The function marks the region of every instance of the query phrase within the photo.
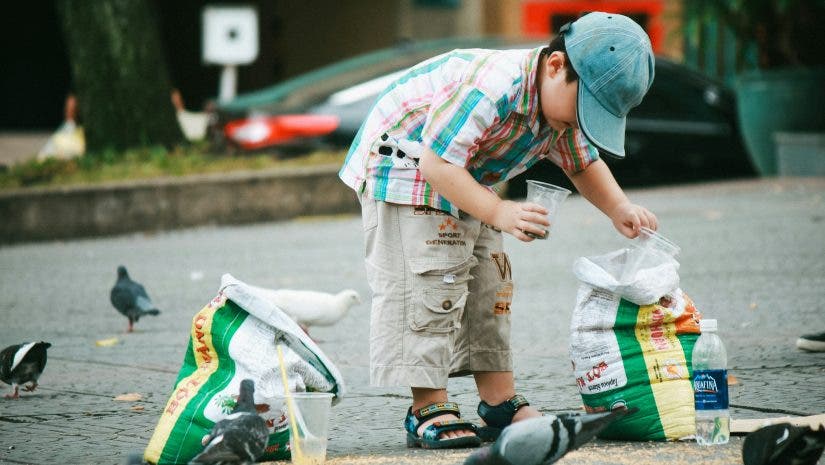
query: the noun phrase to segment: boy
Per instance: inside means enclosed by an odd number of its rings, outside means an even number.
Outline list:
[[[414,399],[405,421],[408,446],[431,448],[478,446],[481,434],[491,438],[507,424],[540,414],[515,392],[509,339],[512,284],[509,262],[502,246],[502,230],[527,243],[543,235],[549,224],[544,207],[501,199],[488,187],[519,174],[542,158],[548,158],[563,169],[581,194],[607,215],[621,234],[634,238],[641,227],[657,228],[655,215],[628,200],[599,156],[599,150],[623,158],[625,114],[642,101],[654,78],[654,59],[648,37],[638,25],[625,16],[595,12],[563,27],[549,47],[530,50],[456,50],[416,65],[381,94],[356,137],[339,176],[360,195],[365,233],[367,277],[373,293],[370,334],[371,382],[375,386],[410,385]],[[474,376],[480,397],[479,414],[486,425],[483,429],[461,419],[457,404],[447,401],[447,378],[469,374]]]

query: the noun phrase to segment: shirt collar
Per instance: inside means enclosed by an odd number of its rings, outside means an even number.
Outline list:
[[[537,87],[537,77],[541,52],[544,47],[539,47],[529,51],[525,56],[522,62],[522,70],[525,78],[522,82],[519,95],[515,106],[515,111],[526,116],[528,121],[529,126],[534,136],[550,136],[554,141],[560,135],[548,125],[542,125],[539,91]]]

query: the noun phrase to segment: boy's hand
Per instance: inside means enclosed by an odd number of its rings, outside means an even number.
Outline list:
[[[507,200],[503,200],[497,204],[493,213],[490,223],[497,228],[512,235],[518,239],[525,242],[533,241],[535,237],[544,237],[547,233],[550,223],[547,216],[548,212],[545,208],[535,203],[529,202],[525,202],[521,203]],[[533,236],[526,234],[530,232]]]
[[[637,237],[643,226],[655,231],[658,225],[656,216],[651,211],[641,206],[627,202],[618,205],[609,215],[614,226],[621,234],[631,239]]]

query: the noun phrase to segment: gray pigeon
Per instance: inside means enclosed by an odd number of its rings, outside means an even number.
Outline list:
[[[254,463],[264,452],[267,444],[269,431],[264,419],[257,414],[254,403],[254,382],[250,379],[245,379],[241,382],[239,396],[235,407],[226,418],[215,423],[210,433],[203,438],[202,442],[205,446],[204,450],[190,461],[188,465],[227,464]]]
[[[141,316],[146,315],[157,315],[161,312],[154,305],[141,284],[131,280],[125,267],[121,265],[118,268],[118,278],[110,293],[110,299],[113,306],[122,314],[128,318],[129,322],[127,332],[132,332],[134,323],[138,321]]]
[[[148,465],[143,458],[143,454],[139,452],[132,452],[127,455],[125,461],[125,465]]]
[[[23,391],[33,392],[38,385],[37,381],[44,369],[47,361],[47,349],[52,346],[49,342],[40,342],[29,342],[10,346],[0,351],[0,378],[4,383],[11,384],[14,390],[13,394],[8,394],[4,397],[15,399],[19,397],[19,385],[23,385]],[[31,383],[29,386],[24,383]]]
[[[514,423],[504,429],[499,437],[492,445],[476,451],[465,460],[464,465],[549,465],[560,459],[568,452],[578,448],[591,440],[603,429],[615,420],[638,410],[623,408],[604,413],[588,414],[570,414],[546,415],[529,419]]]

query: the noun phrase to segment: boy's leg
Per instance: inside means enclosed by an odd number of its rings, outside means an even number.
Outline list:
[[[509,259],[503,249],[502,233],[489,225],[483,225],[473,251],[479,264],[470,271],[473,277],[469,284],[470,293],[458,338],[451,371],[454,375],[473,373],[480,399],[493,406],[500,404],[515,395],[510,344],[511,305],[513,293],[512,271]],[[530,406],[519,408],[514,417],[514,421],[541,415],[536,409]]]
[[[476,262],[471,250],[478,231],[478,224],[461,222],[446,214],[430,209],[363,199],[366,234],[366,273],[373,294],[370,321],[370,364],[371,384],[375,386],[405,386],[438,389],[446,388],[455,340],[467,299],[470,270]],[[370,207],[377,219],[373,221],[368,220]]]
[[[469,270],[476,263],[471,251],[478,232],[478,222],[465,224],[446,214],[426,208],[389,204],[362,197],[362,204],[365,234],[367,276],[373,293],[370,338],[371,366],[371,384],[378,386],[411,385],[413,397],[413,410],[447,400],[446,385],[455,337],[468,292]],[[456,419],[453,414],[445,414],[425,421],[418,429],[419,435],[424,428],[435,421]],[[446,438],[473,435],[472,430],[446,432],[439,437]]]
[[[412,409],[414,411],[435,403],[448,402],[448,397],[446,389],[440,389],[418,388],[411,388],[413,399]],[[426,427],[437,421],[454,420],[457,416],[450,414],[446,414],[435,417],[424,422],[418,427],[417,431],[420,436]],[[438,437],[441,439],[450,439],[465,436],[470,436],[476,434],[471,431],[467,430],[461,431],[450,431],[443,433]]]
[[[477,372],[512,372],[512,356],[510,348],[511,306],[513,291],[513,286],[511,266],[509,259],[503,249],[503,239],[500,231],[487,225],[482,225],[473,253],[477,261],[476,266],[470,270],[473,279],[468,283],[469,295],[457,338],[450,371],[452,376],[462,376]]]
[[[512,371],[491,372],[474,372],[473,374],[479,393],[479,398],[492,406],[498,405],[514,396],[516,394],[514,386],[514,377]],[[534,407],[528,405],[518,409],[513,417],[513,422],[541,415]]]

